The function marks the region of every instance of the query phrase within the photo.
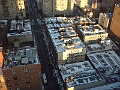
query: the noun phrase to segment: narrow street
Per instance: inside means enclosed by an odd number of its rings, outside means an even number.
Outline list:
[[[52,56],[49,51],[48,49],[49,49],[47,46],[47,42],[45,38],[47,38],[44,33],[44,27],[42,23],[42,20],[41,16],[39,16],[39,15],[34,5],[35,5],[35,1],[33,0],[28,0],[27,3],[29,8],[28,12],[29,11],[32,30],[33,35],[35,38],[35,42],[36,40],[37,47],[39,58],[41,63],[42,73],[45,73],[47,77],[47,83],[43,83],[44,85],[44,89],[47,90],[61,90],[59,87],[59,85],[57,81],[57,78],[56,77],[52,77],[54,76],[53,73],[54,67],[53,69],[53,64],[51,64],[49,63],[50,59],[51,58],[48,58]],[[38,21],[38,20],[41,21],[41,23],[39,22]]]

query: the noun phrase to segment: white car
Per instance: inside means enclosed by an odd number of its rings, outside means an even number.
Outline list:
[[[43,76],[43,79],[44,83],[48,83],[47,82],[46,74],[44,72],[42,76]]]

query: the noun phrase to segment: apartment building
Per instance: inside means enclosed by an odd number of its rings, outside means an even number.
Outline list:
[[[102,10],[105,12],[113,12],[115,4],[119,4],[120,2],[120,0],[102,0],[102,4],[101,7],[102,5]]]
[[[88,0],[76,0],[75,4],[76,2],[76,6],[77,5],[83,8],[88,4]]]
[[[86,49],[83,43],[79,37],[78,36],[78,35],[72,26],[72,18],[71,20],[67,20],[67,18],[65,17],[54,17],[52,18],[47,18],[45,19],[47,31],[48,36],[51,46],[51,47],[53,51],[54,56],[57,61],[57,64],[63,64],[67,63],[80,61],[84,61],[85,57]]]
[[[86,56],[90,59],[89,60],[96,69],[105,79],[107,83],[118,82],[120,81],[118,73],[120,69],[120,56],[117,55],[115,51],[111,50],[106,50],[108,51],[103,51],[89,54]],[[114,78],[113,79],[113,80],[110,79]]]
[[[109,34],[109,36],[113,39],[111,40],[115,41],[118,46],[120,46],[120,5],[118,4],[115,5],[115,6],[113,15],[111,24]]]
[[[43,5],[42,10],[43,8],[43,14],[47,16],[51,16],[60,15],[71,15],[73,10],[74,4],[74,0],[43,0],[43,4],[41,5]]]
[[[88,25],[90,26],[82,25],[78,25],[77,28],[79,35],[84,42],[88,43],[92,42],[97,41],[103,38],[103,39],[108,37],[108,34],[105,29],[103,29],[100,25],[96,24],[98,25]]]
[[[43,3],[42,6],[42,11],[44,15],[48,16],[52,16],[53,14],[53,0],[43,0],[42,3]]]
[[[101,40],[97,42],[91,43],[86,44],[86,50],[87,48],[86,53],[87,54],[88,54],[96,52],[104,51],[108,50],[112,50],[114,47],[114,42],[109,38],[104,38],[106,39],[101,39]]]
[[[3,19],[15,19],[16,15],[17,16],[20,18],[18,19],[22,19],[26,17],[25,7],[24,0],[0,0],[0,18]]]
[[[17,50],[9,50],[8,52],[8,50],[4,52],[3,52],[1,47],[0,49],[0,78],[0,90],[41,90],[42,85],[40,84],[42,84],[41,75],[40,76],[41,72],[41,66],[37,57],[36,48],[32,47],[22,47],[24,48],[20,48]],[[3,56],[4,54],[4,58]]]
[[[59,0],[54,0],[53,3],[54,6],[55,4],[55,7],[53,7],[53,15],[61,14],[70,15],[71,15],[73,10],[74,4],[74,0],[61,0],[63,1]]]
[[[102,27],[107,28],[109,27],[111,18],[112,18],[112,13],[111,15],[108,13],[109,14],[105,13],[101,13],[99,14],[99,18],[98,22]]]
[[[7,37],[8,41],[9,44],[13,44],[15,39],[15,42],[17,38],[18,39],[17,42],[18,40],[20,44],[26,42],[33,42],[33,37],[31,29],[30,22],[29,20],[19,20],[21,21],[12,20],[11,23],[11,25],[9,33],[7,33]]]
[[[67,90],[85,90],[89,88],[90,90],[90,88],[102,85],[106,84],[105,83],[105,79],[102,79],[104,78],[100,75],[98,73],[92,66],[89,61],[86,60],[86,61],[74,63],[69,64],[59,65],[58,66],[60,70],[60,72],[64,81],[66,84],[66,86]]]

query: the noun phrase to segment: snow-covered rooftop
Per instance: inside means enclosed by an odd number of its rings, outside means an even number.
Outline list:
[[[11,23],[10,31],[15,30],[22,30],[26,31],[31,30],[30,20],[22,20],[20,21],[12,20]]]
[[[101,26],[97,24],[98,25],[93,25],[85,26],[79,25],[77,26],[79,30],[82,34],[86,35],[90,36],[88,35],[93,35],[98,34],[107,33],[106,30],[104,30]]]
[[[53,43],[56,48],[57,52],[65,51],[66,50],[72,48],[81,48],[85,47],[83,43],[79,37],[78,36],[74,29],[72,27],[68,27],[66,28],[52,29],[48,29],[49,33]],[[63,50],[60,50],[61,49]]]
[[[32,64],[38,64],[39,63],[36,51],[36,48],[35,47],[31,47],[27,46],[29,47],[18,48],[20,49],[16,50],[5,53],[4,64],[4,68],[12,68],[18,66]]]
[[[16,33],[7,33],[7,37],[14,36],[23,36],[24,34],[24,36],[28,34],[32,34],[32,32],[30,31],[24,31],[26,32]]]
[[[101,39],[101,41],[92,43],[90,44],[91,43],[86,44],[87,48],[87,52],[89,53],[92,52],[100,51],[112,49],[114,45],[113,46],[113,41],[109,38],[104,38],[106,39]],[[107,49],[107,47],[108,47],[108,48]]]
[[[89,18],[81,17],[52,17],[50,18],[45,18],[46,25],[47,24],[53,24],[51,23],[55,24],[56,23],[60,25],[61,24],[63,24],[64,27],[64,25],[67,26],[71,26],[73,24],[79,23],[77,24],[81,23],[82,25],[84,23],[88,23],[92,24],[96,22],[91,21]],[[62,26],[61,25],[61,27],[62,27]]]
[[[52,40],[53,44],[55,47],[58,53],[59,52],[63,52],[68,49],[72,49],[83,48],[85,47],[83,43],[80,38],[79,38],[77,33],[76,32],[73,28],[72,25],[71,20],[70,20],[66,17],[54,17],[50,18],[45,18],[46,27],[47,27],[49,34],[49,35]]]
[[[97,73],[95,69],[93,69],[93,68],[89,62],[90,61],[83,61],[85,62],[81,62],[69,64],[60,65],[58,66],[60,70],[63,80],[67,83],[68,87],[69,88],[75,86],[83,85],[86,84],[94,82],[97,82],[103,79],[97,74]]]
[[[120,69],[120,56],[117,55],[113,50],[109,50],[109,51],[100,52],[89,54],[87,55],[90,60],[95,67],[101,74],[105,76],[118,73],[118,72]]]

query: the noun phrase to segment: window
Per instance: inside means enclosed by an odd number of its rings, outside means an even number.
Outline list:
[[[16,90],[20,90],[20,88],[16,88]]]
[[[29,70],[26,68],[24,68],[24,72],[27,72]]]
[[[29,80],[28,81],[27,79],[26,84],[29,84]]]
[[[31,88],[31,86],[29,85],[26,86],[29,88]]]
[[[16,73],[15,70],[12,70],[12,73],[15,74]]]
[[[7,82],[10,81],[8,77],[5,77],[5,81]]]
[[[28,74],[25,74],[25,78],[28,78],[29,77]]]
[[[18,80],[17,79],[16,75],[15,77],[13,77],[14,80]]]

